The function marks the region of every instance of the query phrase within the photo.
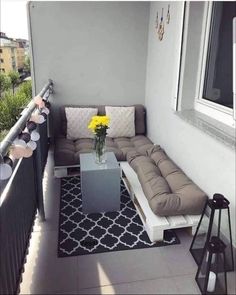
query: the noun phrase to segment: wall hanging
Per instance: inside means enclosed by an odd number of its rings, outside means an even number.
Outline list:
[[[164,10],[162,7],[162,11],[161,18],[158,30],[158,36],[160,41],[162,41],[164,34],[165,31],[164,30],[163,14],[163,10]]]
[[[166,23],[169,24],[170,22],[170,5],[168,5],[168,9],[166,19]]]
[[[158,37],[159,40],[162,41],[164,36],[165,31],[164,20],[164,8],[162,8],[161,18],[160,19],[160,24],[159,21],[159,15],[158,11],[157,11],[155,23],[155,29],[157,33]],[[168,5],[168,8],[166,16],[166,24],[169,24],[170,22],[170,5]]]

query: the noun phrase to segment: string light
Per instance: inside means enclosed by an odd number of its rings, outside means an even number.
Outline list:
[[[38,96],[35,96],[37,97],[33,97],[35,98],[33,99],[36,105],[40,108],[46,107],[45,106],[45,102],[42,97]]]
[[[45,107],[41,109],[41,113],[46,113],[44,114],[49,115],[50,111],[48,107],[47,109],[46,105]]]
[[[30,135],[31,136],[31,140],[34,141],[38,141],[40,139],[40,135],[37,131],[33,130]]]
[[[33,150],[29,147],[28,146],[24,149],[22,157],[27,158],[31,157],[33,153]]]
[[[4,162],[0,164],[0,178],[1,180],[5,180],[9,178],[10,178],[11,175],[13,170],[12,167],[13,169],[13,162],[12,158],[11,158],[7,156],[5,156],[3,160]]]
[[[37,143],[34,141],[30,140],[27,144],[27,145],[33,152],[37,147]]]
[[[32,156],[33,152],[37,147],[37,142],[40,138],[40,134],[36,131],[37,127],[37,124],[41,124],[45,122],[50,112],[51,105],[47,100],[52,91],[50,87],[45,95],[46,99],[39,96],[34,97],[34,101],[37,106],[37,110],[32,114],[24,129],[13,142],[11,146],[9,151],[9,155],[4,157],[5,158],[0,159],[0,180],[4,180],[9,179],[13,171],[13,164],[16,159],[24,158],[28,158]]]
[[[24,132],[19,135],[19,140],[23,140],[26,144],[31,140],[31,137],[29,133],[28,132]]]

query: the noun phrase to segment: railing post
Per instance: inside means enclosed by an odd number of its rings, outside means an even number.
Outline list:
[[[43,175],[42,169],[41,154],[41,147],[39,143],[36,150],[35,150],[33,158],[34,162],[35,174],[35,181],[37,200],[37,207],[39,214],[40,221],[46,221],[45,216],[44,203],[43,196],[44,198],[42,181]]]

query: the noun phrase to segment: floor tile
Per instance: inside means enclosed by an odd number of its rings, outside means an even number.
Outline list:
[[[65,259],[57,257],[57,232],[51,231],[46,232],[33,232],[31,240],[29,253],[27,257],[27,263],[25,266],[25,271],[23,275],[23,280],[20,287],[21,291],[21,294],[53,294],[57,292],[76,292],[77,288],[76,272],[77,262],[77,258],[67,258]]]
[[[181,247],[187,251],[188,251],[191,245],[191,244],[193,237],[190,233],[190,232],[189,228],[178,228],[180,229],[175,229],[175,232],[179,238],[181,242]]]
[[[227,275],[227,280],[228,294],[233,294],[235,295],[236,293],[236,273],[235,271],[233,272],[228,272]]]
[[[177,286],[177,293],[180,294],[201,294],[201,293],[195,280],[195,274],[191,274],[193,275],[178,276],[170,278],[175,282],[175,283]]]
[[[174,276],[192,274],[196,273],[197,269],[197,265],[194,260],[189,250],[182,246],[182,244],[178,244],[180,245],[175,245],[168,247],[163,247],[162,250],[162,254],[170,270],[171,275]]]
[[[177,287],[174,281],[166,278],[158,278],[160,279],[151,280],[139,281],[128,283],[105,286],[98,288],[87,289],[81,290],[80,289],[79,294],[177,294]]]
[[[166,264],[166,263],[162,256],[161,251],[163,247],[158,248],[154,248],[134,250],[121,251],[89,255],[79,256],[78,259],[78,281],[79,289],[85,288],[89,288],[106,285],[110,285],[119,283],[130,282],[140,280],[151,279],[161,277],[165,277],[170,275],[170,271]]]

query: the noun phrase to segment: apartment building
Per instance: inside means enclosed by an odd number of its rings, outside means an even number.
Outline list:
[[[29,41],[25,39],[20,39],[18,38],[14,40],[17,42],[17,58],[18,70],[19,72],[23,71],[25,58],[28,54],[29,56]]]
[[[5,33],[1,33],[0,36],[0,57],[1,61],[0,68],[1,72],[8,73],[13,70],[16,70],[20,72],[23,70],[25,57],[27,50],[24,48],[28,48],[28,42],[27,40],[19,39],[14,39],[7,37]]]

